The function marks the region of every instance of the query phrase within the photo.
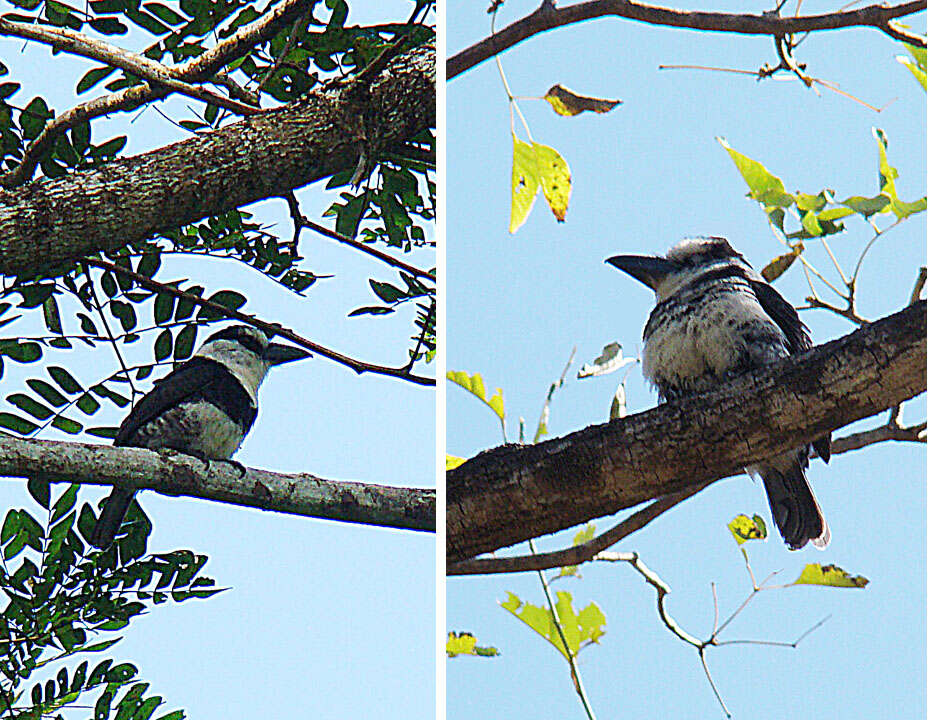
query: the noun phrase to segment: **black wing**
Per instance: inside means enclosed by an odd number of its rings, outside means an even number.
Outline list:
[[[763,309],[779,327],[786,336],[790,353],[797,354],[812,347],[812,342],[805,324],[801,321],[795,308],[788,302],[768,283],[759,281],[751,281],[751,286]],[[824,462],[829,462],[831,451],[831,433],[811,443]]]
[[[121,446],[131,445],[131,438],[138,429],[171,408],[186,400],[202,398],[219,407],[243,427],[243,431],[247,433],[258,412],[251,398],[236,378],[220,363],[212,359],[195,356],[156,382],[154,388],[139,401],[122,423],[114,440],[114,445]]]
[[[751,281],[751,286],[763,309],[779,327],[786,336],[790,353],[797,354],[812,347],[812,342],[808,333],[808,329],[800,319],[796,309],[788,302],[768,283],[761,281]]]

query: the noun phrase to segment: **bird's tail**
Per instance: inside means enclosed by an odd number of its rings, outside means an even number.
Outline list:
[[[135,495],[135,491],[115,487],[106,500],[103,508],[91,535],[89,541],[93,546],[102,549],[108,548],[113,542],[125,515]]]
[[[811,489],[805,473],[806,455],[802,450],[781,456],[751,469],[762,477],[773,518],[784,540],[792,550],[801,549],[809,540],[817,549],[823,549],[828,545],[831,536],[829,528]]]

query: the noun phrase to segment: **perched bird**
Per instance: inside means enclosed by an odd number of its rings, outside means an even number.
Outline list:
[[[263,331],[242,325],[229,327],[211,335],[193,356],[162,379],[135,406],[119,427],[113,445],[148,448],[153,450],[170,449],[209,460],[228,460],[241,445],[257,414],[257,391],[271,366],[307,357],[309,353],[299,348],[270,343]],[[106,548],[112,543],[134,496],[136,490],[115,487],[108,497],[89,541],[97,548]]]
[[[605,261],[654,289],[657,299],[644,330],[643,373],[656,388],[662,401],[711,390],[732,376],[806,350],[812,345],[807,329],[792,306],[722,237],[686,239],[662,257],[619,255]],[[766,460],[745,470],[762,478],[774,520],[785,542],[795,551],[811,541],[816,548],[826,548],[831,534],[806,477],[811,447],[805,446]],[[812,443],[821,458],[828,462],[830,451],[829,435]]]

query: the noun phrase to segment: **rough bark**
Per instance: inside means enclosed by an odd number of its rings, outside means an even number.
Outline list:
[[[507,445],[484,452],[447,474],[446,556],[451,563],[562,529],[690,487],[742,472],[741,468],[816,439],[826,433],[901,403],[926,390],[926,301],[921,301],[897,313],[808,352],[738,378],[713,393],[672,402],[638,414],[532,446]]]
[[[181,225],[288,191],[357,166],[360,157],[370,163],[381,150],[411,137],[435,123],[435,46],[422,46],[393,59],[374,77],[330,85],[284,107],[260,112],[236,124],[134,157],[117,160],[92,171],[82,171],[60,179],[35,181],[13,190],[0,190],[0,274],[27,276],[101,250],[111,250]]]
[[[287,474],[242,467],[229,462],[215,461],[208,463],[180,453],[163,454],[144,449],[0,436],[0,477],[45,478],[52,482],[69,482],[149,489],[168,495],[181,495],[297,515],[404,529],[435,531],[436,499],[435,490],[394,487],[346,481],[327,480],[307,473]]]

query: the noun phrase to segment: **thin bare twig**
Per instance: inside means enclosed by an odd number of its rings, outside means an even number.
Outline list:
[[[173,286],[158,282],[104,259],[87,257],[84,262],[95,267],[111,270],[131,279],[141,286],[153,292],[164,293],[188,300],[198,306],[208,308],[227,318],[234,319],[272,334],[285,338],[306,349],[333,360],[350,368],[360,375],[366,372],[394,377],[419,385],[434,386],[436,381],[432,378],[411,374],[403,367],[395,368],[368,363],[345,355],[304,338],[293,331],[246,314],[179,289]]]

